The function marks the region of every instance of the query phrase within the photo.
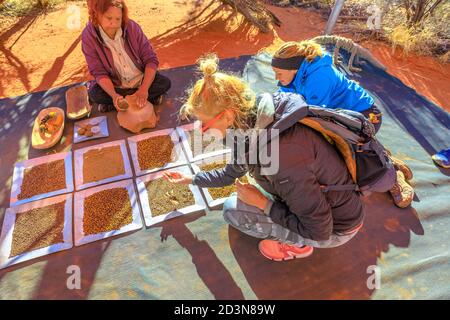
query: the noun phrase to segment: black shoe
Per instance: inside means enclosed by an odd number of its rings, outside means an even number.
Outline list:
[[[158,105],[162,104],[163,99],[163,95],[160,95],[160,96],[154,99],[154,101],[153,105]]]
[[[102,113],[104,113],[112,111],[115,109],[114,105],[110,104],[98,104],[98,111]]]

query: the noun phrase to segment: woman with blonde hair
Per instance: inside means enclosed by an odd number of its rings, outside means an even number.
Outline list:
[[[234,76],[218,71],[218,59],[213,55],[200,60],[200,69],[205,77],[197,81],[181,111],[182,115],[193,116],[202,122],[202,132],[215,129],[223,138],[229,133],[239,129],[278,130],[279,135],[259,145],[259,150],[254,150],[249,141],[245,139],[245,154],[238,155],[222,169],[198,172],[194,177],[175,171],[165,173],[165,178],[173,183],[190,184],[208,188],[235,184],[238,192],[225,200],[223,212],[224,219],[233,227],[251,236],[264,239],[259,244],[259,250],[266,257],[272,260],[279,261],[306,257],[312,254],[314,247],[329,248],[341,245],[353,238],[361,227],[364,215],[362,202],[358,193],[354,191],[332,192],[326,195],[321,190],[321,184],[345,185],[352,181],[345,164],[335,149],[316,131],[297,122],[306,105],[301,96],[289,93],[264,94],[256,96],[244,81]],[[251,153],[261,155],[262,150],[271,150],[271,143],[278,143],[278,171],[267,174],[259,160],[254,163],[248,160]],[[253,185],[239,182],[239,178],[249,173],[270,198]],[[236,157],[247,161],[236,161]]]
[[[292,92],[302,95],[308,104],[334,109],[340,108],[360,112],[373,123],[376,133],[380,129],[382,122],[381,112],[365,89],[355,82],[349,79],[334,66],[331,55],[324,51],[320,45],[311,40],[307,40],[299,42],[286,42],[277,49],[272,58],[272,67],[279,82],[279,92]],[[409,206],[413,199],[414,189],[405,181],[412,179],[412,171],[404,162],[391,156],[397,172],[397,182],[390,192],[395,204],[402,208]]]
[[[159,61],[149,41],[139,25],[128,17],[128,9],[124,0],[88,0],[89,21],[82,33],[82,50],[85,56],[90,74],[95,78],[95,83],[89,90],[89,98],[91,102],[97,104],[100,112],[106,112],[118,107],[118,102],[128,95],[135,95],[139,106],[144,106],[147,100],[153,104],[161,103],[162,96],[169,90],[171,83],[169,79],[158,72]]]

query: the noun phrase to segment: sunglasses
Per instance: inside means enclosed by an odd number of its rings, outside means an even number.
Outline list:
[[[206,124],[202,125],[201,131],[202,135],[204,133],[216,122],[224,115],[227,109],[225,109],[217,115],[212,119],[207,122]]]

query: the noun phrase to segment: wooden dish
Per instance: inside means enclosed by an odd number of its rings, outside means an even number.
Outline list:
[[[76,86],[71,88],[66,91],[67,117],[70,119],[79,119],[84,117],[90,113],[92,107],[89,103],[88,93],[87,88],[83,85],[79,85],[81,86]]]
[[[60,108],[54,107],[50,107],[40,111],[34,122],[31,139],[32,141],[32,147],[36,149],[45,149],[50,148],[57,144],[61,138],[64,130],[65,118],[64,111]],[[43,134],[40,130],[40,125],[41,119],[45,117],[49,112],[55,112],[63,118],[62,123],[57,130],[51,134],[47,132]]]

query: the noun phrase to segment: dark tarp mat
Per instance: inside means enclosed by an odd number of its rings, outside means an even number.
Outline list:
[[[380,139],[398,156],[408,162],[416,175],[413,181],[417,195],[412,207],[405,209],[396,208],[387,194],[375,194],[365,200],[366,215],[364,227],[355,238],[344,246],[333,249],[316,249],[311,257],[282,263],[269,261],[258,252],[257,245],[259,240],[240,233],[226,224],[219,210],[177,218],[148,229],[74,248],[14,266],[0,272],[0,299],[7,299],[409,299],[450,298],[450,254],[449,250],[450,228],[449,172],[436,167],[430,157],[435,151],[450,146],[449,115],[441,109],[385,72],[365,63],[361,74],[350,75],[381,100],[384,116]],[[65,107],[64,94],[70,86],[0,101],[0,217],[8,206],[14,162],[45,155],[30,147],[29,135],[34,118],[40,109],[49,106]],[[256,91],[273,90],[274,86],[267,54],[254,57],[245,56],[221,61],[221,69],[243,75]],[[195,65],[162,71],[172,79],[173,86],[166,101],[157,111],[161,116],[160,125],[154,130],[177,126],[177,111],[181,104],[180,98],[195,79]],[[131,136],[116,124],[113,113],[108,113],[110,138],[71,146],[73,123],[68,120],[64,138],[54,149],[58,152]],[[68,268],[74,265],[81,268],[81,290],[67,289]],[[380,286],[374,289],[374,269],[379,276]]]

